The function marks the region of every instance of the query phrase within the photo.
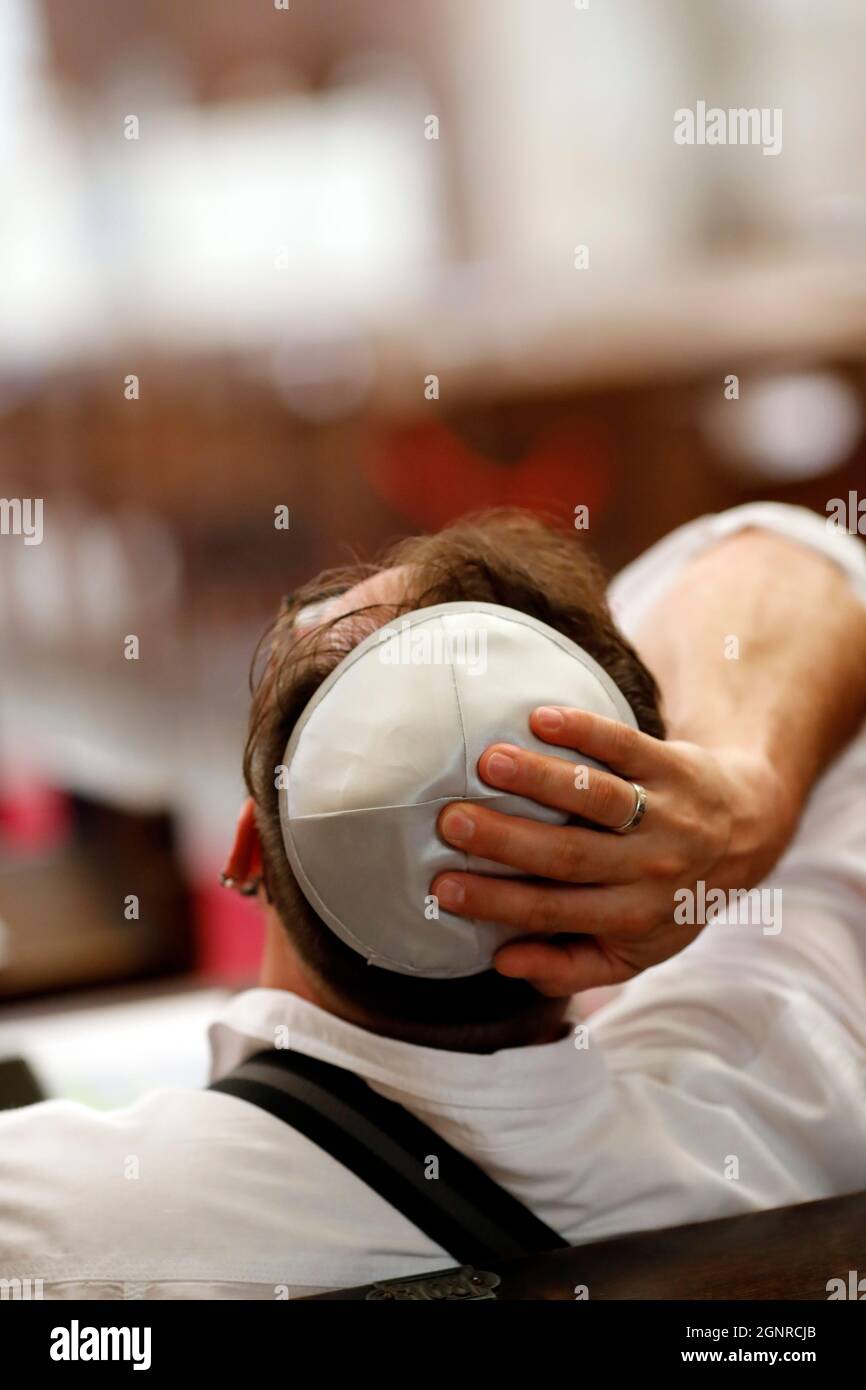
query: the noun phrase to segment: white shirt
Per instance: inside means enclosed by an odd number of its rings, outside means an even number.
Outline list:
[[[367,1033],[282,990],[254,989],[234,998],[210,1029],[213,1076],[223,1075],[288,1027],[291,1047],[359,1073],[378,1091],[406,1106],[576,1244],[628,1231],[741,1213],[866,1187],[866,727],[815,788],[795,840],[765,887],[782,890],[782,931],[769,935],[758,925],[714,923],[681,955],[630,982],[589,1021],[589,1047],[577,1047],[572,1033],[556,1043],[477,1056],[421,1048]],[[42,1279],[45,1298],[280,1298],[449,1266],[454,1261],[335,1160],[273,1117],[225,1094],[165,1088],[122,1110],[103,1113],[63,1100],[0,1115],[0,1279]],[[828,532],[821,520],[793,508],[747,507],[684,527],[630,567],[611,589],[616,613],[627,633],[692,554],[738,526],[764,524],[833,554],[866,597],[866,561],[857,541]]]

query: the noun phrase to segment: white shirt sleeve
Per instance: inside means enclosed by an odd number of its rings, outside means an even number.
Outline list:
[[[608,594],[614,618],[624,635],[632,641],[645,618],[688,563],[719,542],[742,530],[760,528],[786,537],[833,560],[849,577],[858,596],[866,605],[866,549],[858,539],[831,524],[830,519],[803,508],[779,503],[761,502],[747,504],[718,514],[706,515],[682,526],[658,542],[625,568],[611,583]]]

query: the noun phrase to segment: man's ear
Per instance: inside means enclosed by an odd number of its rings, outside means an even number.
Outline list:
[[[263,867],[261,847],[255,817],[255,804],[252,798],[248,798],[242,803],[236,826],[234,840],[223,870],[222,878],[224,883],[241,886],[261,878]]]

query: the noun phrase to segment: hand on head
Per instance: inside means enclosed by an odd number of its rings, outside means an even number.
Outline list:
[[[529,981],[543,994],[557,996],[617,984],[680,951],[702,928],[676,924],[674,893],[704,879],[707,888],[751,887],[770,869],[785,838],[766,833],[777,820],[778,784],[770,765],[758,756],[709,750],[684,742],[663,742],[610,719],[578,709],[535,710],[530,724],[537,737],[605,763],[609,771],[585,767],[581,778],[571,763],[511,745],[488,747],[479,761],[479,773],[489,784],[579,817],[583,824],[559,826],[507,815],[475,803],[449,803],[439,817],[439,831],[448,842],[469,853],[522,872],[525,880],[449,871],[434,880],[430,889],[449,912],[479,921],[494,921],[526,930],[526,937],[499,949],[493,967],[504,975]],[[640,825],[625,836],[609,833],[627,822],[635,807],[635,782],[647,789],[647,811]]]

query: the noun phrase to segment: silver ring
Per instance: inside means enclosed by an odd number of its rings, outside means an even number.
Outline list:
[[[646,813],[648,801],[648,796],[646,790],[641,784],[631,783],[635,793],[635,805],[632,814],[622,825],[613,828],[616,834],[626,834],[637,828]]]

